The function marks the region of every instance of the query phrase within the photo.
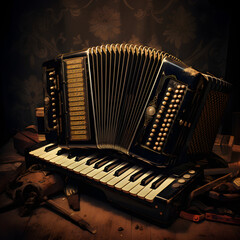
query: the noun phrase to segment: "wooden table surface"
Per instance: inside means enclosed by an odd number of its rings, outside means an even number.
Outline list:
[[[97,229],[97,233],[94,235],[82,229],[65,219],[48,208],[44,207],[39,207],[33,212],[31,216],[25,217],[20,217],[17,208],[0,214],[0,239],[6,240],[11,239],[59,239],[74,240],[78,239],[85,240],[91,239],[100,240],[124,240],[122,239],[130,240],[134,239],[141,240],[152,240],[157,239],[165,240],[182,239],[186,240],[191,239],[214,239],[218,240],[227,239],[235,240],[240,239],[240,226],[226,224],[207,221],[198,224],[178,218],[169,228],[162,228],[145,221],[116,208],[109,203],[85,194],[81,194],[80,207],[79,215]],[[60,195],[53,200],[64,208],[69,209],[67,200],[64,195]],[[0,161],[10,155],[14,157],[18,156],[11,147],[6,151],[0,151]],[[3,172],[1,170],[4,165],[0,163],[0,176]]]

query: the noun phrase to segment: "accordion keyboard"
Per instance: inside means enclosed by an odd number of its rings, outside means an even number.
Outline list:
[[[128,201],[139,201],[144,204],[148,204],[152,208],[156,209],[165,204],[169,204],[175,197],[187,187],[193,184],[199,176],[199,171],[196,167],[172,171],[169,173],[159,171],[126,161],[122,159],[104,155],[98,152],[98,153],[79,154],[79,150],[74,153],[50,143],[29,152],[28,158],[36,159],[60,169],[70,172],[82,179],[86,179],[100,186],[116,193],[120,193],[132,199]]]

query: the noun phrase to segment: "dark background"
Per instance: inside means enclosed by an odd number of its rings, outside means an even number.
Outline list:
[[[1,42],[1,81],[0,85],[1,93],[0,105],[1,115],[1,145],[5,142],[14,134],[16,130],[20,130],[31,124],[35,124],[35,108],[43,105],[41,66],[43,62],[55,57],[59,54],[74,51],[93,46],[109,43],[119,43],[126,42],[151,46],[169,53],[179,58],[187,64],[203,72],[209,72],[234,84],[233,93],[223,127],[224,132],[231,133],[232,125],[232,112],[240,111],[239,84],[238,76],[239,62],[239,31],[237,21],[239,15],[234,12],[239,7],[234,5],[234,1],[214,0],[108,0],[66,0],[42,1],[17,0],[4,2],[1,15],[1,29],[2,33]]]

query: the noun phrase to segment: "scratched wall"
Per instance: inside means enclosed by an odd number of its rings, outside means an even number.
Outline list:
[[[26,126],[35,123],[35,108],[43,104],[41,70],[41,63],[61,53],[74,51],[93,46],[108,43],[120,43],[124,42],[148,45],[175,55],[186,63],[203,72],[209,72],[221,77],[225,76],[228,41],[229,21],[229,12],[222,1],[191,0],[73,0],[35,1],[21,0],[23,1],[12,1],[5,10],[7,17],[1,18],[4,33],[4,37],[1,41],[2,49],[2,56],[1,60],[4,71],[1,71],[1,110],[4,116],[2,126],[3,136],[9,136],[17,129],[22,129]]]

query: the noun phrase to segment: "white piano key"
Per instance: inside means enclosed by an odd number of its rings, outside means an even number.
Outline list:
[[[136,196],[138,192],[139,192],[143,189],[144,185],[143,187],[139,182],[139,184],[135,186],[135,187],[130,190],[130,194],[134,196]]]
[[[54,151],[52,154],[48,155],[44,158],[46,160],[44,161],[49,161],[54,158],[58,156],[62,156],[61,155],[57,155],[57,154],[58,150],[54,155]]]
[[[115,185],[124,178],[131,174],[131,173],[137,169],[139,169],[139,167],[138,166],[134,166],[132,167],[119,176],[114,176],[114,178],[113,178],[109,181],[107,183],[108,186],[113,187]]]
[[[60,166],[61,166],[61,164],[68,160],[68,154],[65,154],[67,155],[63,157],[54,163],[56,164]]]
[[[41,154],[45,153],[45,148],[51,146],[55,144],[51,143],[49,144],[48,144],[40,148],[34,150],[28,153],[31,155],[36,156],[42,155]]]
[[[137,184],[131,189],[130,188],[130,192],[129,190],[130,194],[136,196],[138,192],[142,190],[144,187],[145,186],[141,185],[141,181],[145,178],[149,176],[151,173],[152,175],[152,171],[149,171],[149,172],[145,174],[135,181],[139,183]]]
[[[143,199],[147,194],[153,190],[151,187],[152,183],[156,181],[163,176],[161,175],[159,175],[156,177],[151,181],[139,192],[137,194],[138,197]]]
[[[42,153],[46,152],[44,151],[47,146],[51,146],[51,144],[47,144],[49,145],[45,145],[41,147],[36,149],[29,152],[30,155],[34,155],[34,156],[38,154],[39,151],[41,155]]]
[[[62,167],[66,167],[70,165],[75,162],[74,159],[76,158],[69,158],[71,159],[67,158],[66,161],[65,161],[60,164]]]
[[[128,193],[131,189],[140,184],[141,180],[153,172],[151,171],[149,171],[147,172],[140,177],[135,181],[133,182],[131,181],[126,185],[122,188],[123,191]]]
[[[94,178],[94,176],[103,171],[104,171],[104,168],[110,164],[116,161],[116,159],[112,160],[108,160],[110,161],[108,162],[101,167],[97,169],[94,168],[93,170],[86,174],[86,176],[90,178]]]
[[[122,163],[121,163],[116,167],[115,167],[113,171],[109,171],[111,172],[105,176],[104,177],[100,179],[100,183],[101,181],[104,185],[105,184],[113,178],[114,178],[114,175],[115,171],[124,166],[128,163],[126,162]]]
[[[73,160],[75,161],[71,164],[66,167],[70,170],[74,170],[73,169],[81,165],[83,162],[81,162],[85,159],[80,159],[82,160],[78,161]]]
[[[39,158],[46,160],[46,157],[50,155],[52,156],[53,155],[57,156],[56,155],[59,150],[61,150],[61,148],[59,147],[56,148],[48,152],[42,153],[44,154],[39,155]]]
[[[127,177],[123,179],[115,185],[115,188],[119,190],[123,190],[121,189],[130,182],[130,176]],[[132,171],[131,175],[132,175],[141,170],[143,169],[141,168],[136,169],[133,173]]]
[[[86,162],[80,165],[74,169],[73,170],[78,173],[81,173],[84,169],[88,167],[88,165],[86,165]]]
[[[59,161],[63,158],[67,157],[68,155],[66,153],[58,156],[57,154],[56,157],[49,160],[49,162],[56,164],[58,164]]]
[[[144,199],[146,199],[148,201],[152,202],[157,195],[172,183],[175,179],[176,178],[169,177],[161,184],[160,185],[160,186],[155,189],[153,189],[150,193],[146,195]]]

